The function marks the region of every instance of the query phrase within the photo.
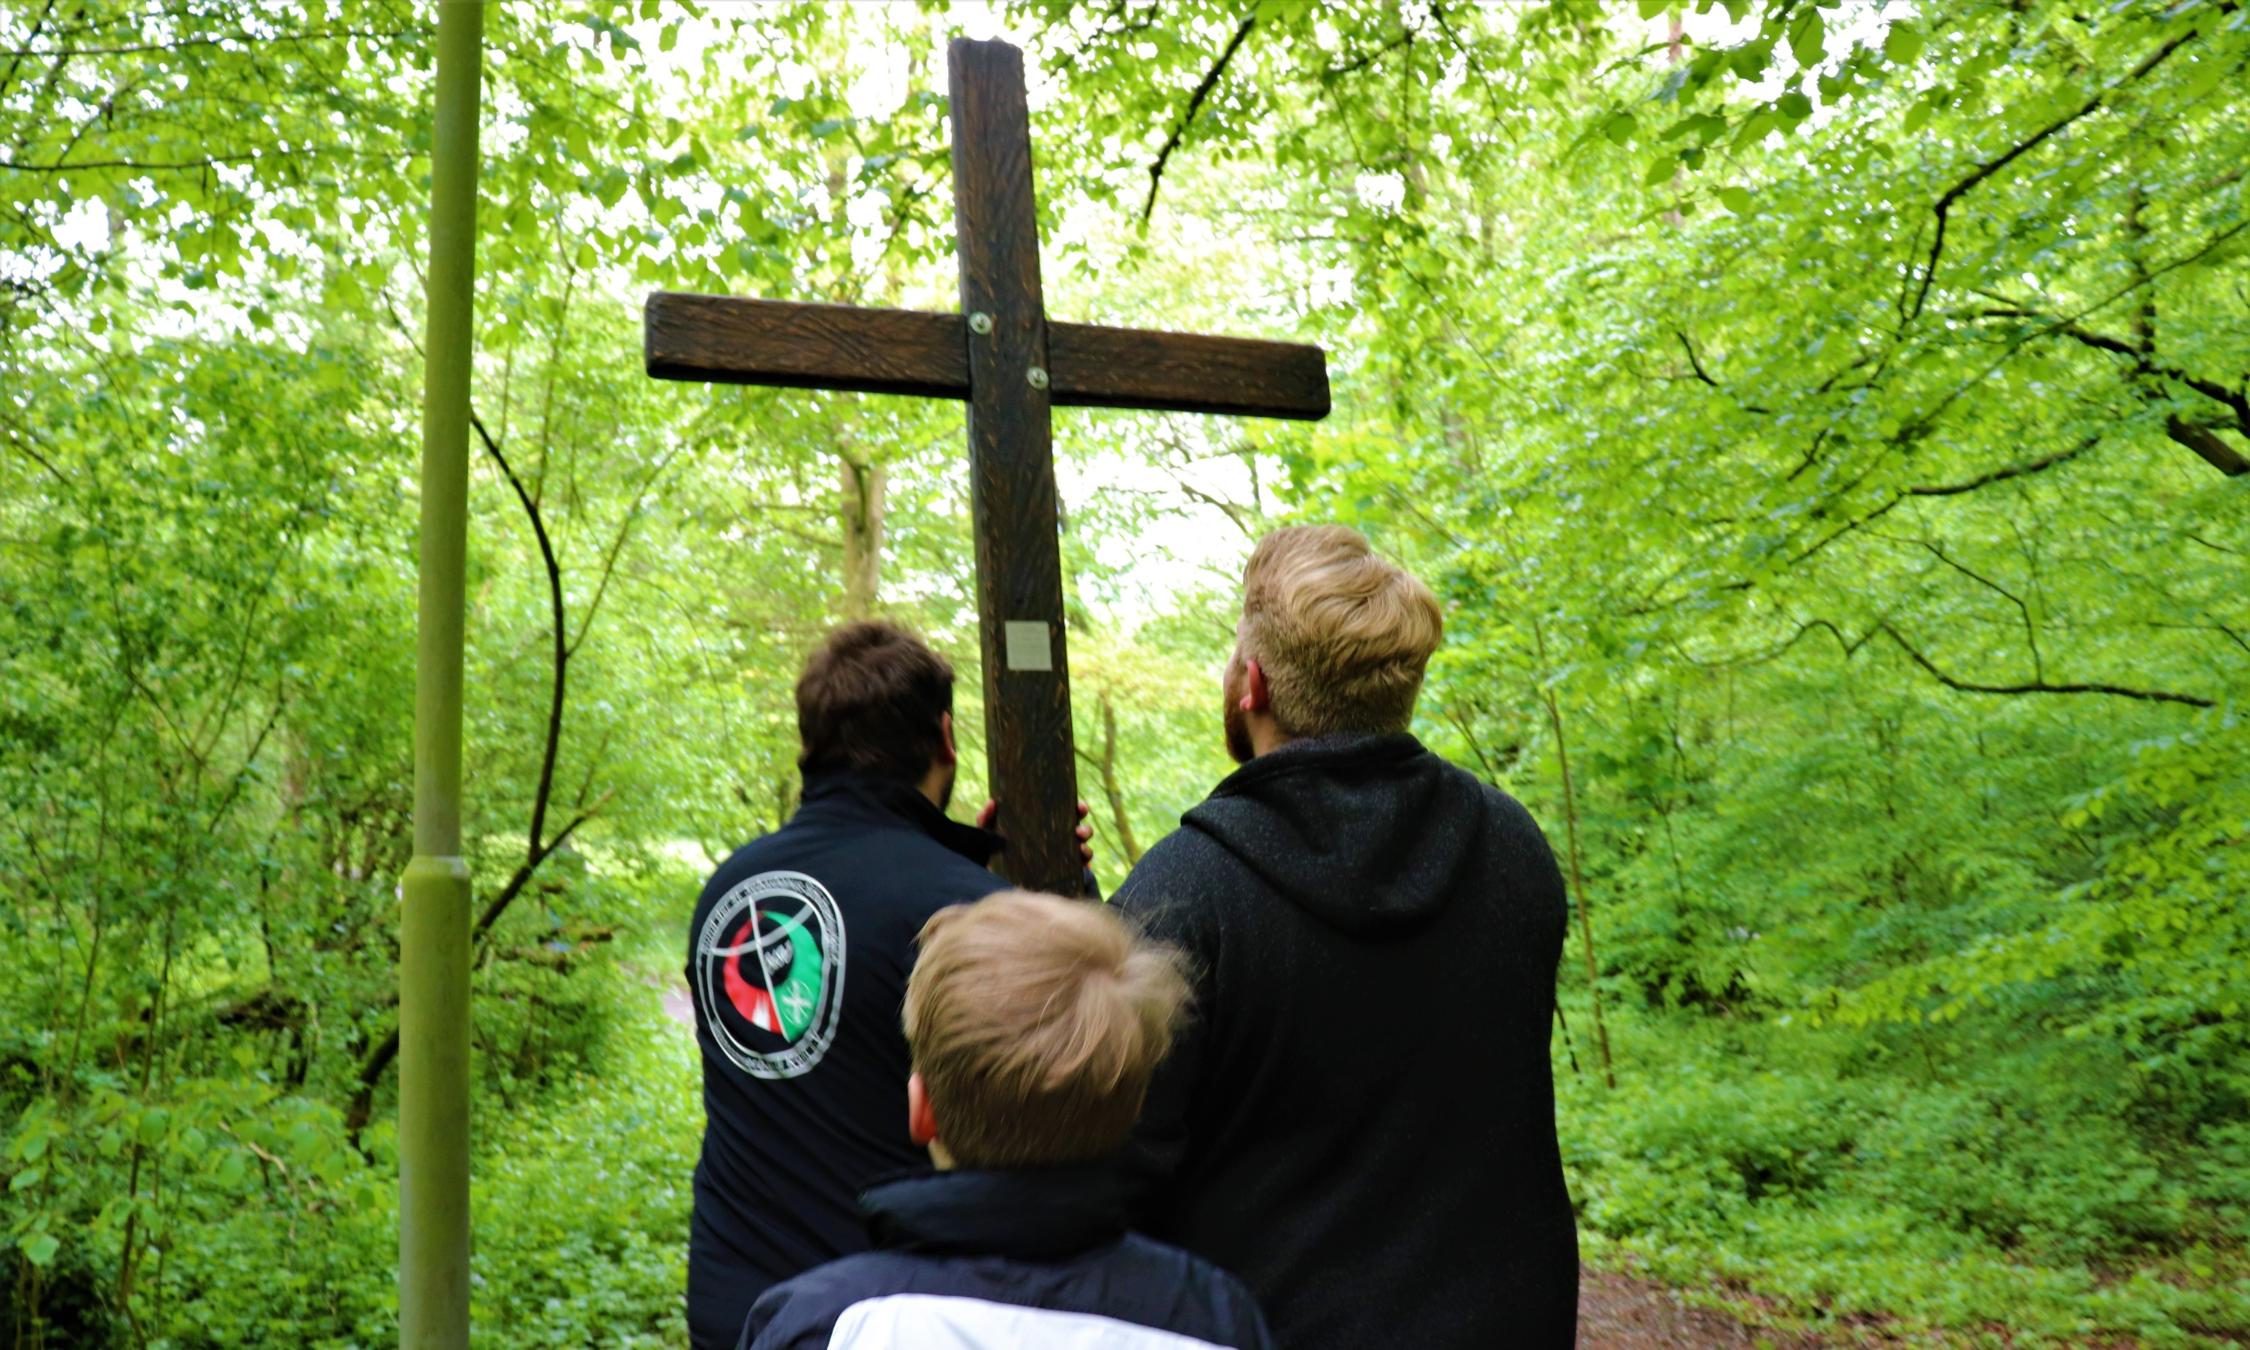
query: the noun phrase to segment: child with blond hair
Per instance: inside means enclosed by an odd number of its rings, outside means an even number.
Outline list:
[[[1271,1343],[1255,1301],[1235,1279],[1196,1256],[1128,1232],[1114,1158],[1133,1128],[1150,1080],[1184,1014],[1189,991],[1176,952],[1141,939],[1118,915],[1099,905],[1015,890],[938,912],[920,932],[920,953],[906,987],[903,1020],[913,1064],[906,1091],[910,1132],[938,1169],[878,1184],[861,1199],[876,1250],[830,1263],[769,1289],[753,1306],[741,1340],[746,1350],[872,1350],[876,1347],[1074,1350],[1269,1350]]]

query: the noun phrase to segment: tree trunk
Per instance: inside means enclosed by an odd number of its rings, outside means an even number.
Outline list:
[[[1130,825],[1125,796],[1117,771],[1117,745],[1116,722],[1112,704],[1107,693],[1098,694],[1098,706],[1103,732],[1103,752],[1098,764],[1099,775],[1105,797],[1112,813],[1120,847],[1129,865],[1137,865],[1142,853]]]
[[[849,620],[870,618],[879,599],[880,571],[887,471],[881,462],[858,463],[840,458],[841,488],[839,511],[843,549],[844,615]]]
[[[1544,702],[1555,737],[1558,763],[1566,810],[1567,848],[1573,897],[1580,922],[1584,957],[1597,1035],[1597,1043],[1607,1087],[1616,1088],[1613,1063],[1598,982],[1598,971],[1583,873],[1575,792],[1569,766],[1559,705],[1552,691],[1547,689],[1544,693]]]

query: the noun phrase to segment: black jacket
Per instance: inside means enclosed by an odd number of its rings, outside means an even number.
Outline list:
[[[695,1178],[688,1279],[689,1327],[696,1347],[733,1347],[754,1299],[774,1283],[867,1246],[856,1197],[875,1178],[926,1161],[908,1135],[905,1090],[910,1065],[899,1013],[920,927],[939,908],[980,898],[1006,884],[982,865],[998,845],[993,835],[948,820],[910,785],[848,774],[810,777],[799,811],[783,829],[738,849],[707,883],[688,933],[687,979],[696,1009],[707,1124]]]
[[[1197,1018],[1158,1075],[1132,1157],[1146,1187],[1137,1226],[1236,1271],[1259,1297],[1280,1345],[1293,1349],[1568,1347],[1575,1339],[1577,1264],[1574,1218],[1560,1166],[1547,1047],[1567,904],[1558,868],[1540,830],[1519,804],[1398,735],[1293,743],[1236,771],[1139,862],[1115,902],[1188,951],[1197,966]]]
[[[877,1251],[846,1258],[770,1289],[758,1300],[742,1333],[742,1350],[803,1350],[942,1346],[994,1350],[1186,1350],[1191,1346],[1271,1350],[1255,1301],[1236,1279],[1188,1253],[1127,1232],[1116,1173],[1109,1169],[931,1173],[885,1183],[863,1197]]]

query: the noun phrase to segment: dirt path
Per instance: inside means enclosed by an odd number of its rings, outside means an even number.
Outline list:
[[[1580,1282],[1580,1346],[1582,1350],[1728,1350],[1768,1347],[1778,1350],[1812,1350],[1841,1343],[1802,1334],[1751,1326],[1725,1313],[1688,1305],[1678,1291],[1663,1285],[1612,1272],[1587,1271]]]
[[[667,1015],[692,1033],[695,1027],[695,1013],[691,993],[684,984],[674,983],[663,987],[662,1005]]]

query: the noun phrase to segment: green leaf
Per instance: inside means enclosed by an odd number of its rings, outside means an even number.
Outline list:
[[[1791,51],[1799,65],[1808,69],[1821,63],[1825,57],[1826,27],[1824,17],[1817,8],[1808,8],[1804,16],[1794,28],[1790,37]]]
[[[1621,146],[1630,142],[1638,132],[1638,121],[1630,112],[1618,111],[1611,114],[1602,124],[1601,131],[1612,143]]]
[[[1910,23],[1894,22],[1885,35],[1883,50],[1885,58],[1894,64],[1909,65],[1916,61],[1924,49],[1925,40],[1921,31]]]
[[[34,1267],[45,1268],[52,1262],[59,1249],[59,1241],[51,1233],[39,1232],[21,1240],[19,1244],[26,1257]]]
[[[1696,113],[1680,119],[1665,131],[1661,139],[1668,142],[1693,136],[1697,145],[1708,145],[1725,134],[1727,125],[1724,119],[1707,113]]]
[[[1671,5],[1672,0],[1638,0],[1637,7],[1639,16],[1644,20],[1654,19],[1664,14]]]
[[[1749,214],[1753,204],[1752,194],[1746,189],[1738,186],[1726,186],[1718,189],[1716,194],[1721,204],[1728,210],[1737,214]]]
[[[1783,116],[1793,121],[1801,121],[1810,116],[1814,106],[1811,101],[1802,91],[1792,90],[1781,97],[1775,104],[1777,111]]]
[[[34,1166],[18,1171],[11,1180],[9,1188],[12,1193],[22,1192],[38,1184],[46,1174],[46,1169],[42,1166]]]

